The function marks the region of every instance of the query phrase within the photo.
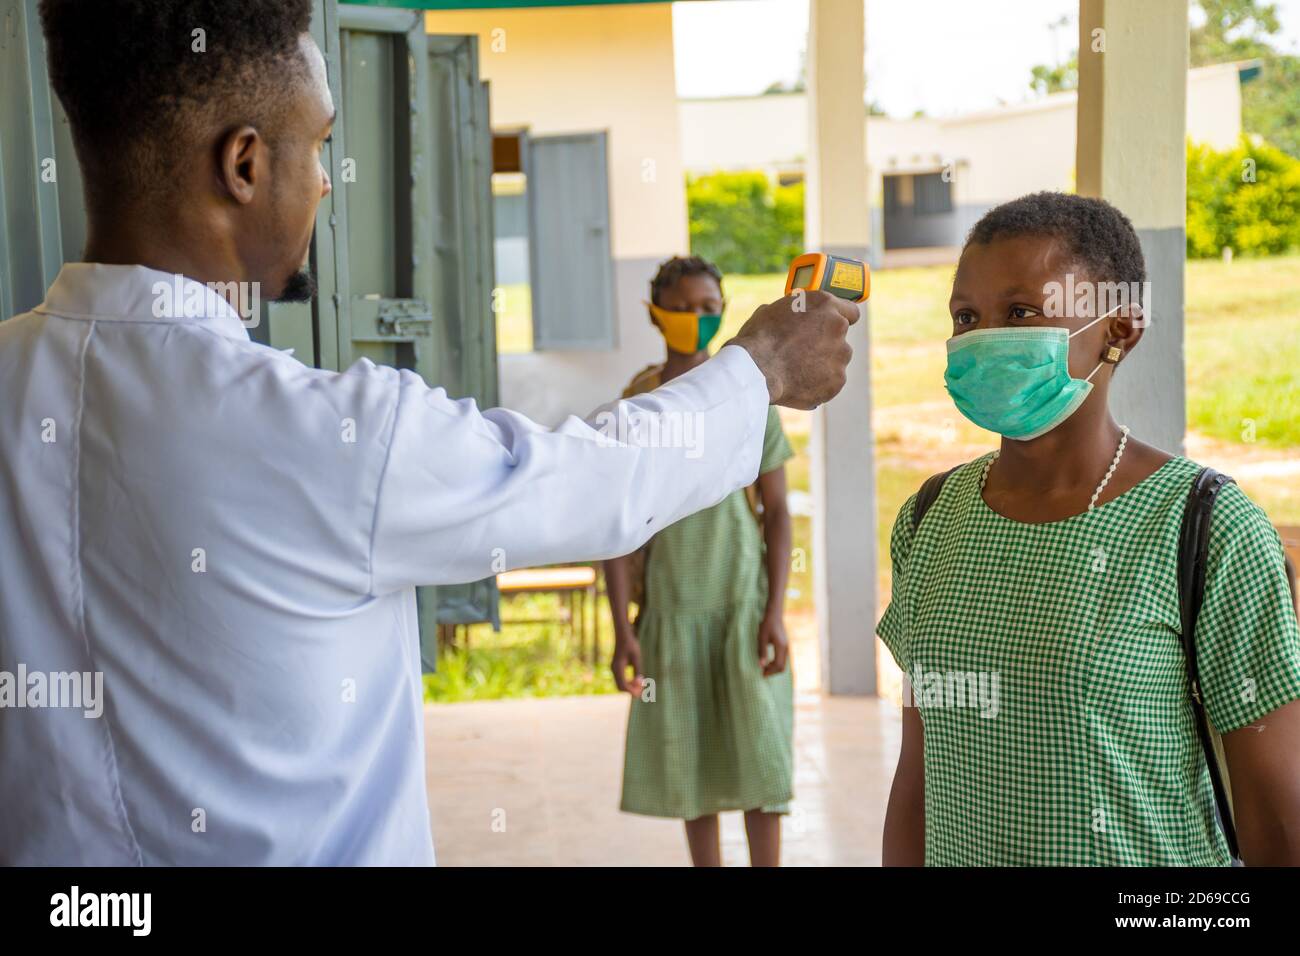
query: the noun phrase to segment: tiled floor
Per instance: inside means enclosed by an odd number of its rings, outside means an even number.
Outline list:
[[[441,865],[689,865],[681,822],[634,816],[618,811],[623,738],[629,701],[613,695],[425,706],[429,798],[438,860]],[[832,698],[805,691],[796,701],[796,799],[783,831],[785,865],[878,865],[884,811],[899,744],[899,722],[895,706],[877,698]],[[722,829],[724,860],[727,865],[747,864],[742,818],[739,813],[724,815]]]

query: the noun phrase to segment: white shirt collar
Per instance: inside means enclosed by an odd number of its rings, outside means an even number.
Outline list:
[[[178,274],[171,274],[135,265],[114,265],[82,262],[65,264],[48,291],[44,302],[33,311],[65,317],[90,320],[199,323],[225,337],[247,341],[250,337],[238,310],[213,287]],[[252,292],[244,292],[238,302],[251,312],[250,320],[257,321],[260,305]]]

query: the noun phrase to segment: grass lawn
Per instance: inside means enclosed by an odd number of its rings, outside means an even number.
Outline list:
[[[1254,423],[1255,440],[1263,445],[1284,448],[1300,448],[1300,256],[1237,261],[1230,264],[1217,261],[1189,262],[1186,287],[1186,350],[1189,428],[1227,442],[1240,442],[1249,437],[1248,423]]]
[[[440,653],[437,674],[425,676],[426,699],[445,702],[600,693],[613,693],[615,689],[607,667],[613,646],[612,627],[606,601],[597,610],[600,666],[594,668],[579,659],[579,649],[560,623],[508,625],[511,617],[535,620],[549,618],[558,622],[562,607],[553,595],[517,595],[502,601],[502,612],[506,625],[500,633],[494,633],[488,625],[471,626],[468,646]]]
[[[499,286],[494,293],[494,307],[497,318],[497,345],[499,353],[506,354],[532,351],[533,333],[531,321],[531,287],[525,283]]]
[[[1231,460],[1259,454],[1300,459],[1300,255],[1252,260],[1188,262],[1186,277],[1186,356],[1189,432],[1215,443],[1216,454],[1205,459],[1232,474]],[[952,267],[927,267],[877,272],[869,311],[877,472],[877,531],[882,601],[889,581],[888,538],[895,514],[926,476],[993,446],[993,437],[960,418],[943,390],[944,347],[952,325],[947,310]],[[601,606],[601,661],[595,668],[578,661],[559,624],[509,628],[497,636],[486,625],[472,628],[471,651],[445,655],[438,676],[426,678],[426,696],[432,700],[486,699],[491,697],[614,692],[607,665],[612,636],[607,607]],[[784,275],[733,276],[726,280],[728,307],[718,342],[726,341],[758,306],[783,294]],[[1280,524],[1300,524],[1300,482],[1292,477],[1240,477],[1241,486]],[[506,290],[498,325],[503,351],[530,347],[525,288]],[[808,416],[797,412],[784,418],[797,457],[786,466],[791,490],[808,491]],[[786,607],[794,614],[812,609],[812,575],[805,562],[793,568]],[[534,596],[503,602],[503,616],[539,617],[548,613],[550,598]],[[811,554],[811,520],[797,515],[794,522],[794,546]]]

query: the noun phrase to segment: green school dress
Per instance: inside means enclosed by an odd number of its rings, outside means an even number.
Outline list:
[[[1176,456],[1129,491],[1089,512],[1041,525],[1011,521],[988,508],[979,489],[986,456],[954,471],[915,534],[911,526],[912,499],[902,507],[892,533],[893,595],[877,631],[903,671],[924,724],[925,856],[926,865],[1129,865],[1208,866],[1229,864],[1228,849],[1213,817],[1213,796],[1189,701],[1176,578],[1179,529],[1197,464]],[[1208,716],[1221,734],[1242,728],[1300,696],[1300,642],[1279,537],[1262,511],[1234,484],[1222,489],[1213,514],[1205,597],[1196,628],[1200,674]]]
[[[627,730],[621,809],[628,812],[688,820],[724,811],[760,809],[784,813],[792,796],[793,758],[793,702],[791,670],[765,678],[758,661],[757,637],[768,597],[762,532],[741,489],[714,506],[660,531],[651,542],[646,565],[646,599],[637,621],[644,676],[652,680],[653,700],[649,700],[650,689],[632,700]],[[793,455],[775,408],[770,408],[759,473],[778,468]]]

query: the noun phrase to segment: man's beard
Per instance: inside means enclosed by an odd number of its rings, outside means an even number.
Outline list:
[[[275,297],[273,301],[280,302],[311,302],[315,296],[316,290],[316,283],[314,277],[307,268],[303,268],[289,277],[279,295]]]

